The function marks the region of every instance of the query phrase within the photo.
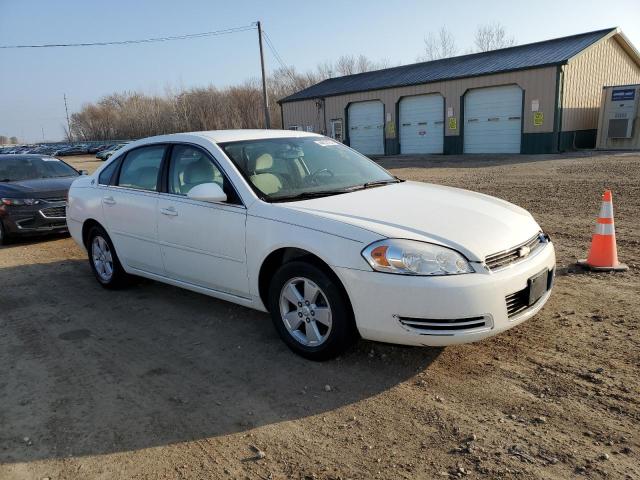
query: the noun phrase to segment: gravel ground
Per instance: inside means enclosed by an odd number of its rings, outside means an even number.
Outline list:
[[[12,244],[0,250],[0,479],[218,478],[260,479],[483,478],[640,478],[640,312],[640,154],[597,154],[563,156],[385,158],[380,162],[402,178],[445,184],[496,195],[529,209],[556,243],[559,274],[552,299],[538,316],[508,332],[480,343],[439,349],[398,347],[361,341],[352,351],[337,360],[321,364],[308,362],[290,353],[277,337],[267,315],[158,283],[143,280],[124,292],[103,291],[93,279],[84,252],[65,236]],[[578,273],[571,265],[586,254],[603,188],[613,188],[619,255],[632,269],[624,274]],[[70,162],[92,171],[100,163],[79,156]]]

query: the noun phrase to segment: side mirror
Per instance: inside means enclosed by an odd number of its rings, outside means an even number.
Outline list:
[[[80,175],[88,175],[89,172],[86,170],[79,170]]]
[[[187,193],[187,197],[196,200],[208,202],[224,202],[228,199],[226,195],[218,184],[213,182],[211,183],[204,183],[194,187]]]

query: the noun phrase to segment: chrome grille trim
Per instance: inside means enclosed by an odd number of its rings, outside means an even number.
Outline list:
[[[443,319],[421,318],[406,317],[395,315],[394,316],[405,329],[424,335],[434,335],[447,336],[478,332],[493,329],[493,322],[491,316],[487,315],[463,318],[455,319]]]
[[[47,219],[66,219],[66,207],[63,205],[57,206],[44,208],[39,211],[42,216]]]
[[[485,258],[485,264],[488,269],[493,271],[507,267],[513,264],[524,260],[530,256],[541,247],[548,242],[547,237],[543,233],[539,233],[526,241],[507,250],[489,255]],[[528,249],[529,251],[526,255],[522,256],[520,251],[524,248]]]

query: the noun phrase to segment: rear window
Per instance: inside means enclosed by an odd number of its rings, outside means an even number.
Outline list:
[[[116,160],[107,165],[99,175],[98,182],[103,185],[109,185],[117,168],[119,161]]]

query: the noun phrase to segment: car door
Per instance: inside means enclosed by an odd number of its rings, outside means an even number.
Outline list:
[[[128,152],[120,164],[118,173],[111,186],[102,187],[102,204],[108,230],[121,262],[130,268],[158,275],[165,275],[157,233],[158,188],[162,163],[167,149],[167,145],[151,145],[137,148]]]
[[[165,193],[160,194],[158,209],[158,233],[166,274],[173,279],[214,290],[244,297],[249,296],[245,246],[246,210],[232,185],[212,157],[200,147],[183,144],[177,144],[172,147],[167,168]],[[214,203],[194,200],[187,197],[189,190],[199,184],[217,182],[227,195],[227,202]]]

